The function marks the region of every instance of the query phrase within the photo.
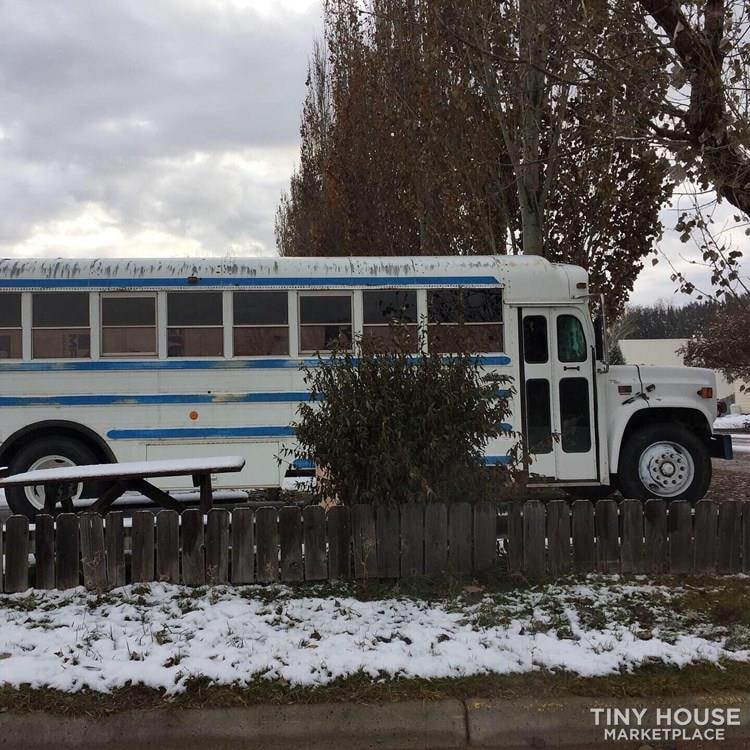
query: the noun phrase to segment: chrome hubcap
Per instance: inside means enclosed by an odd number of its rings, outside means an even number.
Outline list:
[[[683,492],[692,484],[695,474],[694,462],[689,452],[682,446],[676,443],[664,441],[652,444],[643,451],[640,457],[638,466],[639,478],[643,485],[657,497],[673,497]]]
[[[30,465],[27,471],[71,467],[76,466],[75,462],[65,456],[55,455],[49,455],[38,459]],[[31,505],[38,510],[43,510],[45,503],[45,492],[44,485],[28,486],[24,490],[26,498]],[[74,501],[80,497],[83,490],[83,484],[79,483],[76,488],[76,491],[72,498]]]

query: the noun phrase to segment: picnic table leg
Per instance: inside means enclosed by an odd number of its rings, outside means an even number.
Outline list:
[[[79,483],[61,482],[44,485],[44,492],[45,499],[44,508],[44,512],[50,515],[54,515],[56,506],[59,501],[62,511],[70,513],[74,512],[72,497]]]
[[[96,502],[91,507],[88,511],[98,513],[103,513],[110,508],[113,503],[122,496],[127,489],[127,483],[120,481],[116,481],[104,490]]]
[[[140,478],[134,478],[127,481],[128,487],[139,492],[156,504],[168,509],[179,511],[183,509],[179,503],[167,493],[144,479]]]
[[[203,513],[207,513],[212,507],[212,493],[211,478],[210,474],[201,474],[199,475],[194,475],[193,478],[194,486],[198,486],[200,491],[200,508]]]

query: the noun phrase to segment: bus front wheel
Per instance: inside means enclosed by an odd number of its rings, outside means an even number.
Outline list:
[[[42,469],[51,469],[100,463],[99,457],[84,443],[66,436],[50,436],[37,439],[20,448],[9,463],[10,474],[15,474]],[[33,518],[44,511],[45,496],[43,485],[23,487],[10,487],[6,489],[6,499],[13,514],[21,514]],[[95,483],[80,483],[73,497],[74,501],[80,497],[95,497],[99,489]]]
[[[696,501],[704,497],[711,480],[711,461],[708,447],[694,432],[679,424],[653,424],[629,436],[622,448],[618,470],[619,487],[624,498],[645,499],[653,498],[669,500],[681,499]]]

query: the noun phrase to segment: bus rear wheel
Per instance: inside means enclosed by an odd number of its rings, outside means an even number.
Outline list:
[[[51,436],[34,440],[21,448],[13,457],[9,464],[9,470],[13,474],[42,469],[49,469],[100,463],[99,457],[84,443],[66,436]],[[43,485],[24,487],[10,487],[6,489],[6,499],[12,512],[33,518],[44,511],[45,494]],[[96,482],[79,483],[73,500],[83,497],[96,497],[100,488]]]
[[[655,498],[669,501],[679,499],[697,501],[704,497],[710,483],[712,470],[709,449],[695,433],[680,424],[655,424],[640,430],[628,438],[621,451],[618,475],[620,489],[624,498],[645,499]]]

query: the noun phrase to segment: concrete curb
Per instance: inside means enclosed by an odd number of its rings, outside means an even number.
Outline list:
[[[590,708],[645,708],[654,713],[657,708],[740,708],[741,726],[726,729],[726,741],[714,743],[687,743],[679,747],[702,748],[716,747],[725,750],[750,747],[750,694],[723,694],[645,700],[572,697],[547,699],[413,701],[388,704],[343,704],[272,706],[218,709],[153,709],[122,712],[99,718],[56,716],[42,713],[0,714],[0,749],[38,750],[106,748],[110,750],[154,749],[167,750],[226,750],[240,748],[271,750],[334,750],[340,749],[419,750],[468,747],[514,750],[533,748],[635,748],[643,743],[605,741],[602,727],[595,726]]]
[[[97,719],[60,717],[47,714],[0,714],[0,748],[34,750],[60,748],[126,750],[149,748],[164,750],[224,750],[240,748],[283,750],[350,748],[395,748],[413,750],[432,748],[461,748],[466,746],[466,714],[464,704],[457,700],[433,702],[407,702],[388,704],[345,704],[270,706],[250,706],[246,708],[211,709],[153,709],[125,712]]]

